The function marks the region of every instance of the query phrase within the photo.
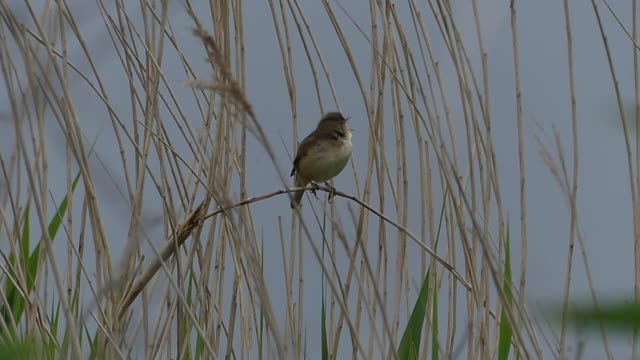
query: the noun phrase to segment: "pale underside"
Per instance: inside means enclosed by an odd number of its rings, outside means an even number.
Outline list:
[[[307,154],[301,159],[297,167],[298,176],[302,178],[301,185],[306,185],[309,181],[320,182],[325,182],[335,177],[344,169],[350,158],[351,154],[351,142],[347,140],[338,140],[340,143],[332,142],[319,142],[309,150]]]

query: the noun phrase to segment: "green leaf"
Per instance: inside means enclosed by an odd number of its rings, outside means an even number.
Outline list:
[[[198,333],[196,341],[195,354],[195,359],[200,359],[204,358],[203,353],[204,355],[204,340],[200,334]],[[192,296],[193,286],[195,279],[191,279],[189,282],[188,294],[187,298],[187,302],[191,307],[192,300]]]
[[[23,228],[22,235],[22,255],[24,263],[22,264],[27,264],[29,257],[28,255],[30,250],[30,220],[29,213],[30,215],[29,207],[26,207],[25,211]],[[28,283],[29,278],[26,282]]]
[[[420,292],[412,311],[407,325],[404,331],[398,350],[398,356],[401,360],[418,358],[421,340],[422,328],[426,313],[426,306],[428,301],[429,289],[430,269],[427,273],[423,281]]]
[[[81,173],[79,171],[72,184],[71,193],[66,196],[61,203],[56,213],[50,223],[48,227],[48,232],[49,236],[53,241],[61,224],[63,219],[64,214],[67,208],[69,198],[74,192],[80,178]]]
[[[25,305],[25,301],[16,287],[11,280],[7,280],[5,293],[7,294],[7,299],[8,309],[5,307],[2,308],[2,312],[5,322],[9,322],[9,316],[12,316],[15,322],[17,323],[23,310]],[[30,234],[29,211],[29,206],[25,210],[22,232],[22,238],[21,242],[22,246],[21,252],[23,261],[21,265],[24,268],[28,262],[29,242]],[[9,258],[10,265],[9,270],[11,277],[17,281],[19,280],[15,272],[16,266],[16,254],[11,254]]]
[[[438,290],[437,286],[434,286],[433,291],[433,299],[432,312],[433,316],[432,325],[432,343],[431,348],[432,356],[432,360],[438,360],[439,356],[438,328]]]
[[[321,315],[321,336],[322,356],[322,360],[326,360],[329,358],[328,349],[328,342],[326,324],[326,301],[324,283],[325,285],[325,274],[323,270],[321,278],[321,294],[322,298]],[[323,238],[323,245],[322,247],[321,258],[324,263],[325,246],[328,250],[329,246],[326,240],[326,212],[323,217],[323,225],[321,229]]]
[[[57,351],[57,346],[56,341],[58,333],[61,307],[61,305],[59,301],[54,311],[54,303],[51,304],[51,314],[55,314],[53,316],[51,327],[52,338],[48,339],[45,343],[46,346],[45,349],[49,355],[49,358],[54,358]]]
[[[583,329],[598,329],[602,325],[608,329],[624,333],[630,334],[636,331],[640,330],[640,303],[630,303],[623,298],[618,300],[609,300],[607,304],[600,303],[598,306],[591,304],[572,305],[569,309],[568,314],[569,323],[576,327]],[[561,306],[560,309],[556,311],[557,319],[562,319]]]
[[[499,335],[498,356],[498,360],[507,360],[510,353],[512,333],[513,330],[505,311],[504,307],[512,305],[513,298],[511,290],[511,280],[510,247],[509,226],[507,224],[507,235],[505,247],[505,270],[503,288],[506,304],[505,303],[501,312]]]
[[[88,335],[90,334],[87,334],[87,338],[89,339],[89,343],[91,351],[90,352],[89,359],[92,360],[98,359],[99,355],[98,350],[98,332],[96,332],[93,339],[91,339]]]
[[[28,255],[30,246],[30,233],[29,208],[27,207],[25,211],[25,216],[23,225],[21,242],[26,280],[26,286],[27,296],[30,295],[33,289],[39,266],[40,248],[41,243],[38,243],[30,255]],[[9,309],[3,306],[1,311],[6,322],[7,320],[10,312],[17,324],[20,320],[25,307],[25,300],[12,283],[11,281],[7,281],[5,293],[7,294],[7,301]],[[51,240],[53,241],[60,227],[64,215],[66,211],[68,202],[80,179],[80,172],[77,173],[72,185],[71,193],[66,195],[48,226],[48,233]],[[10,256],[10,263],[15,266],[15,256]],[[10,269],[15,268],[12,265]]]
[[[322,358],[323,360],[327,360],[328,358],[328,345],[327,340],[326,319],[326,312],[325,306],[324,295],[323,293],[323,297],[321,313],[322,313],[321,318],[321,325],[322,347]]]
[[[53,241],[60,227],[67,208],[68,202],[75,189],[80,178],[80,172],[77,173],[72,185],[71,193],[66,195],[61,203],[49,224],[48,231],[49,238]],[[27,280],[29,295],[33,286],[33,282],[37,274],[38,266],[39,265],[40,249],[41,243],[38,244],[30,256],[28,262],[28,267]]]
[[[398,356],[400,360],[411,359],[417,359],[419,355],[423,323],[426,315],[426,307],[429,295],[429,281],[432,268],[429,268],[422,283],[419,295],[414,306],[407,325],[404,331],[398,350]],[[434,286],[433,297],[434,297],[433,312],[433,322],[432,326],[433,330],[432,339],[432,359],[438,359],[438,334],[437,329],[438,325],[437,310],[437,286]],[[434,252],[437,248],[444,218],[445,202],[442,203],[435,243]],[[445,199],[448,193],[448,186],[445,191]]]
[[[0,359],[12,359],[21,360],[36,359],[41,358],[42,354],[42,349],[41,345],[34,340],[30,338],[24,341],[14,342],[6,342],[4,341],[0,342]]]

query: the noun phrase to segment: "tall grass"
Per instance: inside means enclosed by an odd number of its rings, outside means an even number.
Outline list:
[[[13,133],[0,154],[1,180],[0,234],[1,248],[0,332],[9,352],[21,344],[37,344],[44,358],[310,358],[469,359],[566,357],[567,338],[566,317],[556,338],[546,343],[527,303],[527,170],[525,140],[519,53],[517,1],[510,2],[514,97],[500,100],[516,107],[518,173],[501,177],[494,142],[489,56],[479,14],[482,2],[471,1],[476,38],[463,38],[449,1],[368,2],[369,14],[357,14],[343,2],[321,0],[323,13],[309,13],[306,2],[268,0],[270,30],[275,41],[259,51],[246,47],[247,24],[243,13],[255,4],[238,0],[201,3],[163,1],[110,3],[99,0],[94,6],[110,44],[90,44],[79,25],[87,22],[70,2],[0,2],[0,66],[9,108],[1,110]],[[362,112],[351,166],[340,175],[336,199],[327,203],[320,186],[318,200],[308,193],[302,208],[291,211],[276,199],[290,194],[287,158],[313,124],[300,115],[340,109],[346,104]],[[557,152],[541,144],[540,152],[565,194],[571,218],[564,303],[569,304],[574,241],[580,241],[577,200],[579,156],[570,13],[565,0],[566,28],[573,130],[569,162],[558,139]],[[246,65],[248,54],[259,57],[262,50],[278,54],[282,67],[260,71],[281,72],[286,91],[263,96],[281,96],[277,104],[287,103],[286,122],[277,123],[256,106]],[[73,89],[81,86],[96,103],[89,116],[101,119],[99,129],[89,126]],[[626,141],[635,225],[639,176],[632,167],[640,152],[633,152]],[[504,182],[518,182],[518,211],[510,213],[505,205]],[[331,33],[340,59],[329,58],[320,38]],[[274,188],[261,193],[250,186],[261,175]],[[122,198],[127,210],[115,217],[109,203]],[[117,69],[102,70],[101,55],[116,59]],[[352,80],[357,93],[346,94],[337,85]],[[106,164],[100,153],[118,154],[118,161]],[[287,132],[285,143],[272,135],[275,127]],[[507,219],[517,219],[519,232],[508,231]],[[112,77],[122,78],[116,90],[104,84]],[[79,52],[81,65],[70,62],[69,51]],[[115,106],[112,98],[127,98],[127,107]],[[166,77],[168,72],[181,74],[181,81]],[[636,110],[640,103],[636,68]],[[51,148],[64,149],[62,157],[52,153]],[[600,334],[607,347],[607,333]]]

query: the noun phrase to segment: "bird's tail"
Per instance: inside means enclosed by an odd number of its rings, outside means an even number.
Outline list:
[[[292,209],[296,208],[300,203],[304,194],[304,190],[294,192],[292,197],[290,205]],[[306,186],[306,184],[296,173],[295,180],[295,187],[302,187]]]

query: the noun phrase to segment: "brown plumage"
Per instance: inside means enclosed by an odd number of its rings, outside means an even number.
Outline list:
[[[326,182],[339,174],[347,164],[351,155],[351,130],[346,125],[347,119],[339,112],[329,112],[322,117],[315,130],[300,143],[293,165],[291,176],[295,176],[295,187],[304,187],[310,182]],[[296,191],[291,202],[291,208],[298,206],[305,191]]]

